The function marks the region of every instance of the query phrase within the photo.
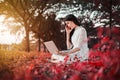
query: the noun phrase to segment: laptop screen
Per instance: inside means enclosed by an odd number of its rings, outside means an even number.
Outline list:
[[[43,43],[45,44],[45,45],[48,51],[52,54],[57,54],[55,53],[59,50],[58,49],[54,42],[52,41],[48,41]]]

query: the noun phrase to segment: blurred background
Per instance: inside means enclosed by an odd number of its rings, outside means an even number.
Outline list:
[[[66,15],[70,14],[74,14],[78,19],[82,26],[87,30],[88,36],[89,48],[92,48],[94,44],[98,43],[101,37],[106,36],[107,36],[111,37],[115,35],[111,32],[117,28],[120,32],[120,1],[118,0],[0,0],[0,49],[3,50],[11,50],[28,51],[26,52],[34,51],[38,50],[36,51],[46,50],[45,46],[43,44],[44,40],[45,41],[53,40],[57,46],[60,50],[66,49],[65,38],[65,33],[63,20]],[[119,40],[118,43],[119,45]]]

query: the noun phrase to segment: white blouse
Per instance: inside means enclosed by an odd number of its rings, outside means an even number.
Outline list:
[[[75,56],[81,61],[83,61],[87,59],[88,59],[88,52],[89,54],[88,50],[89,51],[87,39],[87,35],[86,31],[83,27],[79,26],[81,27],[76,27],[74,32],[71,38],[72,43],[73,47],[73,48],[71,49],[80,48],[80,50],[74,53],[70,54],[69,53],[69,58],[67,62],[69,63],[77,61],[75,60]],[[55,55],[52,55],[52,58],[57,59],[56,62],[63,61],[64,63],[64,60],[65,56],[57,55],[53,54]]]
[[[81,27],[76,27],[74,32],[72,36],[72,40],[73,48],[71,49],[80,48],[80,51],[78,51],[72,54],[70,54],[71,61],[74,61],[74,57],[77,56],[77,58],[81,61],[85,61],[83,60],[88,59],[88,52],[89,50],[87,41],[88,39],[87,40],[87,35],[86,31],[83,27],[79,26]]]

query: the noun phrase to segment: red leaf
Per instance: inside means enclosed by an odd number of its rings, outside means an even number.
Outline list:
[[[68,80],[82,80],[79,74],[75,74],[71,76]]]
[[[64,63],[67,63],[68,59],[69,61],[69,56],[67,55],[64,59]]]

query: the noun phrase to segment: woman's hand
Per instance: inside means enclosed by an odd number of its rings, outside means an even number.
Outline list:
[[[61,51],[60,51],[57,52],[58,54],[59,55],[65,56],[69,53]]]
[[[70,33],[72,30],[70,27],[66,26],[65,29],[67,34],[71,34]]]

